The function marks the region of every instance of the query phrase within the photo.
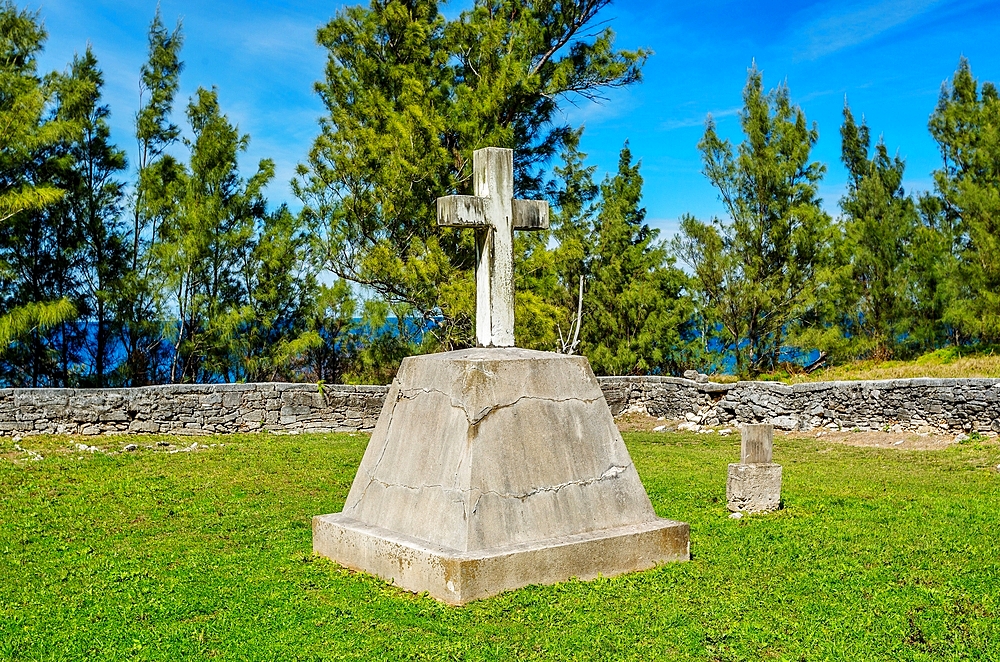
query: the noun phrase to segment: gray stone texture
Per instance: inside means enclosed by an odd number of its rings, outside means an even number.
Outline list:
[[[772,424],[745,424],[740,427],[741,435],[741,464],[766,464],[771,463],[773,456],[773,432],[774,428]]]
[[[1000,379],[911,379],[847,382],[824,382],[790,385],[769,382],[703,383],[681,378],[650,376],[646,377],[602,377],[597,379],[613,414],[639,412],[674,420],[685,419],[704,425],[725,425],[768,422],[783,430],[826,428],[873,430],[890,428],[914,432],[929,428],[954,431],[1000,432]],[[176,385],[121,389],[0,389],[0,434],[8,436],[47,433],[90,434],[160,433],[191,434],[248,432],[264,430],[279,433],[319,431],[372,430],[389,387],[326,385],[321,395],[316,385],[277,383],[256,384]]]
[[[586,358],[511,348],[492,348],[405,358],[390,391],[342,512],[314,518],[314,550],[349,567],[368,571],[411,591],[427,593],[455,605],[529,584],[609,576],[688,558],[688,525],[656,517]]]
[[[959,431],[1000,431],[1000,379],[936,379],[930,378],[845,382],[820,382],[789,385],[771,382],[739,382],[735,384],[698,383],[692,380],[668,377],[605,377],[600,380],[614,415],[634,410],[671,419],[682,419],[689,413],[702,425],[720,425],[750,423],[771,423],[780,430],[809,430],[822,427],[867,430],[890,429],[918,431],[928,428]]]
[[[773,463],[773,437],[774,427],[771,423],[741,425],[741,460],[739,464],[730,464],[728,468],[727,489],[727,505],[729,510],[733,512],[762,513],[776,510],[780,507],[782,467]]]
[[[727,508],[733,512],[758,513],[775,511],[780,507],[782,468],[779,464],[732,464],[728,465],[727,492]]]
[[[350,431],[373,428],[387,388],[366,386],[326,386],[321,390],[313,384],[262,383],[255,384],[175,385],[120,389],[0,389],[0,432],[6,436],[50,433],[95,435],[99,434],[164,433],[187,435],[265,431],[284,433]]]

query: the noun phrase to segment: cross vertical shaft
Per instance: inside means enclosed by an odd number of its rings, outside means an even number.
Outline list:
[[[473,158],[474,196],[448,196],[437,199],[438,226],[476,229],[476,335],[478,345],[484,347],[514,347],[514,303],[513,234],[515,230],[539,230],[548,228],[549,205],[544,201],[513,199],[513,151],[508,149],[487,148],[474,151]]]
[[[477,262],[476,267],[477,294],[476,325],[477,339],[482,346],[514,347],[513,231],[512,216],[513,182],[513,163],[511,150],[488,148],[474,152],[474,196],[489,200],[488,207],[491,211],[488,225],[476,229]]]

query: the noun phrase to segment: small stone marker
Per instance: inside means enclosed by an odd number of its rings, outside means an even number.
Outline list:
[[[747,424],[741,428],[741,464],[771,464],[773,455],[773,426],[769,424]]]
[[[546,201],[513,199],[513,151],[509,149],[488,148],[475,151],[473,157],[475,196],[448,196],[437,199],[438,226],[475,228],[477,253],[476,275],[477,291],[476,324],[477,343],[482,347],[514,347],[513,230],[540,230],[549,228],[549,207]]]
[[[476,196],[451,196],[438,200],[439,225],[477,228],[477,333],[480,348],[404,358],[394,380],[342,512],[313,517],[313,550],[347,567],[370,572],[402,588],[457,605],[527,585],[616,575],[690,558],[689,525],[656,516],[586,357],[513,348],[513,230],[547,228],[548,208],[545,202],[513,200],[513,152],[490,148],[474,153]]]
[[[737,464],[729,464],[727,484],[727,506],[730,511],[751,513],[770,512],[780,508],[782,467],[773,462],[773,424],[749,424],[741,427],[741,461]]]

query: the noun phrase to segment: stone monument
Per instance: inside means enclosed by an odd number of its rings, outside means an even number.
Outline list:
[[[741,427],[741,461],[737,464],[729,464],[727,483],[727,507],[732,512],[758,513],[776,511],[780,506],[782,469],[780,465],[773,463],[773,424],[748,424]]]
[[[545,202],[514,200],[512,150],[488,148],[474,153],[475,196],[450,196],[438,200],[438,225],[476,228],[477,349],[405,358],[394,380],[342,512],[313,517],[313,550],[350,568],[370,572],[407,590],[426,593],[449,604],[462,604],[522,586],[615,575],[689,558],[689,527],[686,523],[657,518],[586,358],[514,348],[513,325],[513,231],[547,228],[549,211]]]

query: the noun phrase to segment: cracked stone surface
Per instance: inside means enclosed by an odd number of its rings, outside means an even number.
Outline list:
[[[727,483],[727,508],[733,512],[759,513],[777,511],[780,507],[781,497],[782,466],[772,463],[750,464],[729,464]]]
[[[445,602],[460,604],[525,585],[615,575],[689,558],[689,526],[656,517],[597,381],[586,358],[511,348],[488,348],[406,358],[388,394],[342,513],[313,517],[313,550],[354,569],[368,571],[416,593],[424,591]]]
[[[511,348],[488,348],[406,358],[392,386],[342,513],[355,520],[448,548],[468,552],[642,523],[656,517],[586,358]]]

